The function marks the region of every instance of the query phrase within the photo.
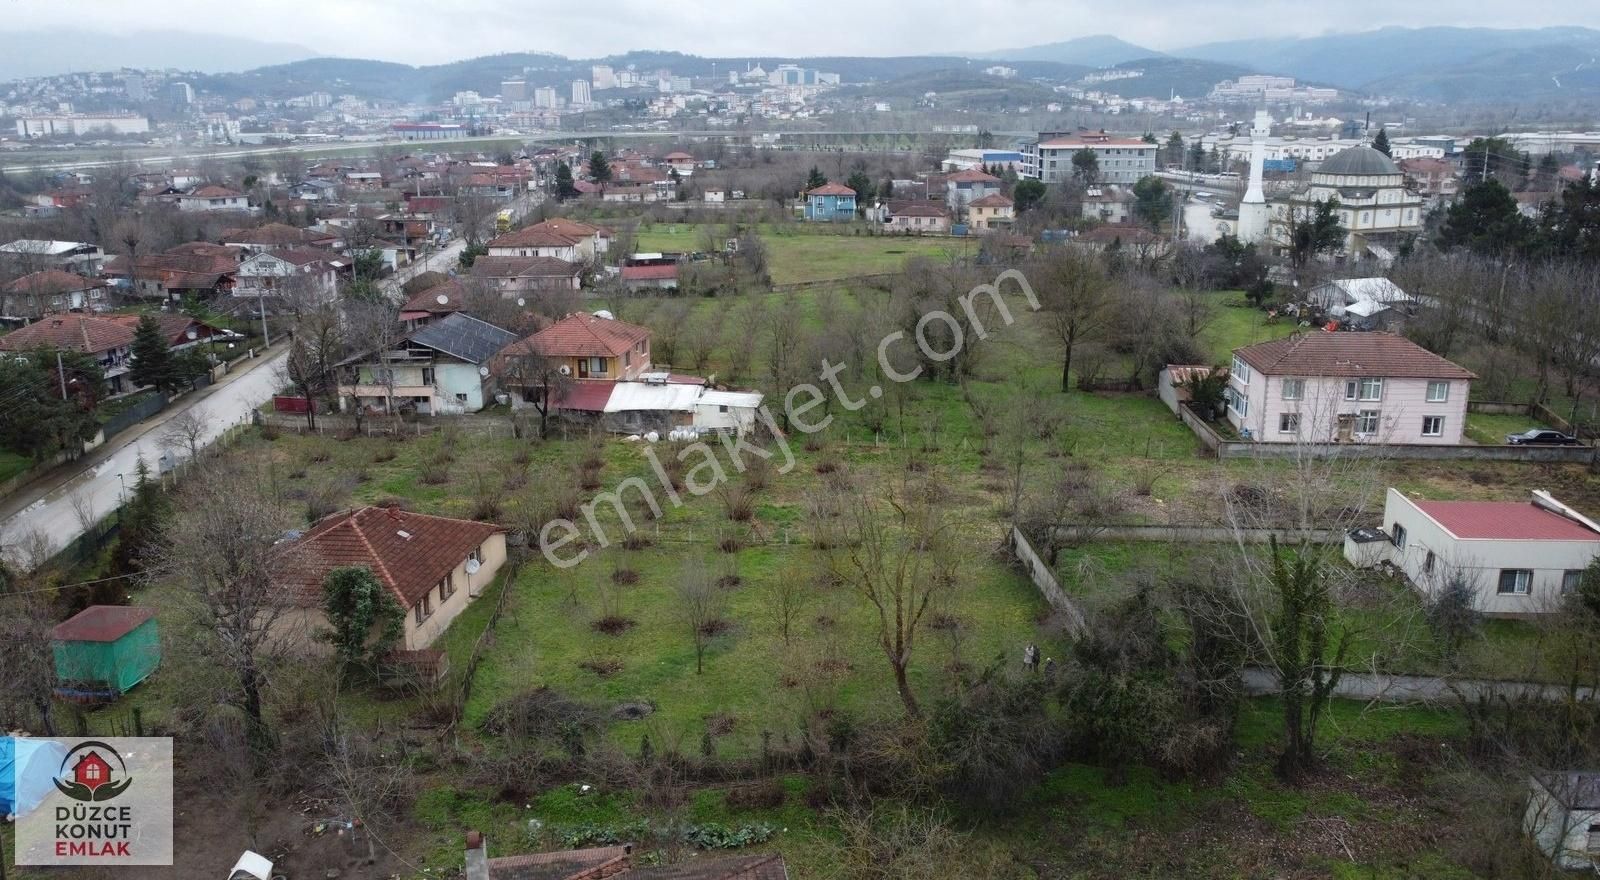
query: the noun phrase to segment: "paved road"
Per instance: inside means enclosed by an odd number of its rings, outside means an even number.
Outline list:
[[[1400,675],[1379,675],[1352,672],[1344,674],[1335,688],[1335,696],[1348,699],[1383,702],[1456,702],[1497,695],[1522,695],[1545,701],[1561,701],[1570,697],[1567,689],[1557,685],[1527,682],[1472,679],[1448,679],[1426,676]],[[1279,692],[1276,678],[1270,671],[1260,668],[1246,668],[1243,672],[1244,687],[1248,693],[1271,695]],[[1588,700],[1595,696],[1591,687],[1580,687],[1576,694],[1577,699]]]
[[[125,474],[131,481],[139,457],[154,471],[161,454],[171,448],[160,439],[165,421],[192,407],[201,408],[208,420],[201,442],[209,445],[228,428],[249,418],[249,412],[267,400],[279,386],[278,368],[287,354],[284,350],[252,360],[217,384],[180,399],[177,404],[112,440],[108,449],[96,450],[82,460],[90,465],[75,476],[26,490],[0,504],[0,540],[6,557],[17,563],[17,543],[35,532],[45,537],[53,553],[77,538],[83,531],[72,503],[75,497],[87,498],[96,517],[104,517],[118,506],[123,484],[117,474]],[[170,449],[176,459],[188,457],[182,449]]]

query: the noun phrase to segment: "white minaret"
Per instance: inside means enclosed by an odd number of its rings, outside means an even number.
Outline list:
[[[1270,132],[1271,118],[1264,109],[1256,112],[1251,132],[1252,140],[1250,174],[1247,188],[1240,205],[1237,230],[1240,241],[1247,244],[1260,242],[1267,237],[1270,215],[1270,210],[1264,197],[1263,176],[1266,142]]]

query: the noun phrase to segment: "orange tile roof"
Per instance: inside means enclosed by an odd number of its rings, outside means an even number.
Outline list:
[[[1010,198],[997,194],[992,194],[987,196],[974,200],[969,203],[968,207],[993,208],[1012,207],[1014,203]]]
[[[580,240],[578,237],[570,236],[533,226],[502,235],[488,242],[487,248],[510,248],[517,247],[540,248],[557,248],[576,247]]]
[[[75,313],[49,316],[0,337],[0,351],[28,351],[44,348],[58,349],[92,354],[128,346],[133,340],[133,330],[117,321],[102,317]]]
[[[491,536],[507,529],[494,524],[417,513],[396,508],[366,507],[325,516],[290,546],[296,560],[280,578],[279,587],[292,592],[292,598],[304,607],[320,604],[325,578],[335,567],[367,566],[408,610]]]
[[[600,357],[619,357],[637,344],[650,338],[651,332],[648,328],[586,313],[575,313],[567,316],[527,338],[526,342],[538,353],[545,356]]]
[[[849,187],[842,184],[831,182],[822,185],[806,191],[805,196],[817,195],[822,196],[832,195],[841,196],[855,196],[856,192]]]
[[[104,282],[57,269],[48,269],[24,275],[5,285],[4,290],[10,293],[22,293],[34,295],[86,290],[104,286]]]

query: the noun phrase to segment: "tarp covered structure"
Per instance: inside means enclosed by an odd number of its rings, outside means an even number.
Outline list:
[[[53,788],[53,778],[66,754],[65,746],[53,741],[0,736],[0,817],[26,814],[36,808]]]
[[[158,629],[153,608],[101,605],[88,607],[53,630],[53,645],[58,693],[67,698],[116,697],[143,681],[159,664],[161,649]]]

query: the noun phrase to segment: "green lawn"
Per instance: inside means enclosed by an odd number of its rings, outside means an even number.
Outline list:
[[[1512,414],[1496,414],[1468,412],[1465,435],[1468,440],[1481,445],[1503,445],[1507,435],[1532,429],[1549,427],[1526,415]]]
[[[899,271],[908,258],[916,256],[944,259],[952,255],[969,256],[976,251],[978,241],[974,239],[850,235],[851,226],[837,232],[769,226],[760,230],[769,254],[769,269],[774,285],[832,280]],[[642,252],[684,252],[704,250],[708,243],[700,227],[693,224],[656,224],[638,231],[635,248]],[[720,247],[723,235],[721,227],[713,228],[716,246]]]
[[[3,483],[25,472],[34,464],[30,457],[18,454],[8,450],[0,449],[0,483]]]

